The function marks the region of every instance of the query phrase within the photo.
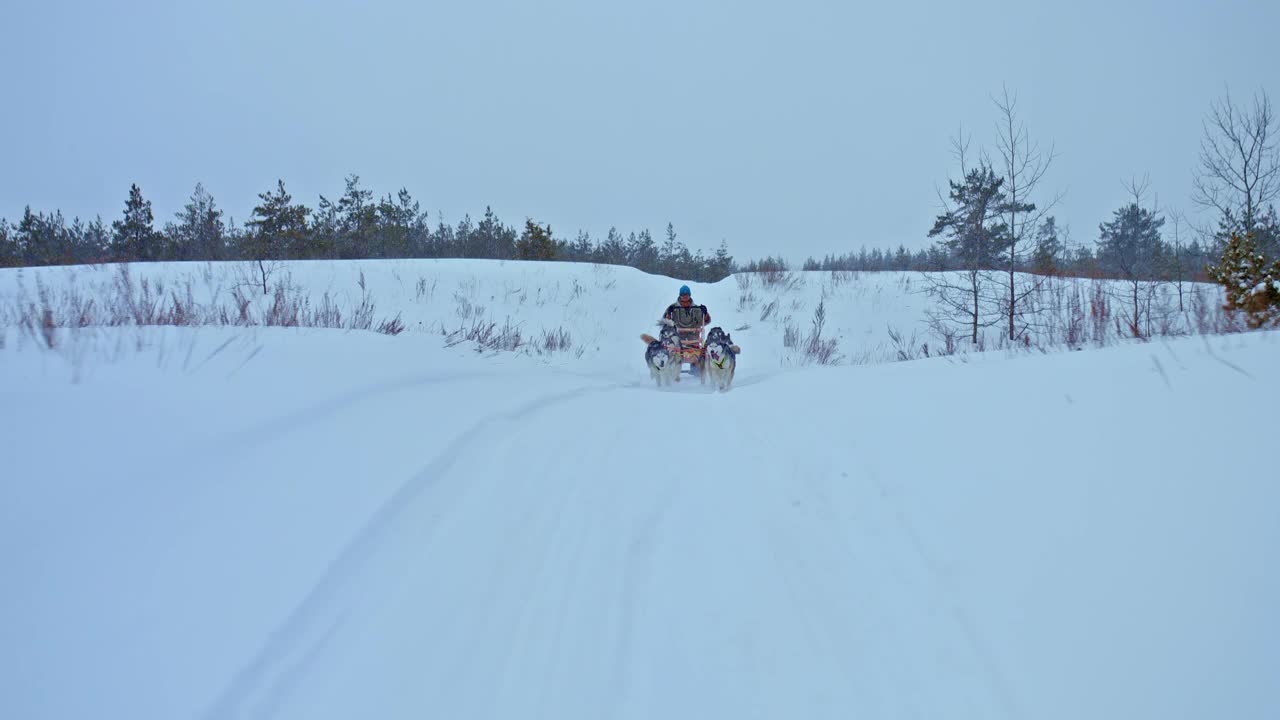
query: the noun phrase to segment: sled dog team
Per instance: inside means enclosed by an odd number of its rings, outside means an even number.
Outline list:
[[[719,327],[712,327],[703,342],[701,329],[711,321],[705,305],[693,305],[689,286],[681,286],[678,301],[669,306],[663,317],[660,335],[656,339],[648,335],[640,336],[647,344],[645,359],[652,378],[660,388],[679,381],[683,363],[689,362],[692,374],[696,374],[704,384],[709,380],[721,391],[727,390],[732,382],[736,367],[736,358],[741,349],[733,343],[731,337]]]

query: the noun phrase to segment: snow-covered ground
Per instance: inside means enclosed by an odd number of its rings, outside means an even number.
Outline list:
[[[918,275],[808,275],[788,292],[730,280],[693,291],[744,348],[735,389],[720,395],[686,382],[667,392],[651,387],[637,340],[671,299],[679,282],[619,268],[545,263],[295,263],[280,269],[315,299],[328,290],[347,311],[368,292],[378,320],[400,314],[409,330],[397,336],[334,329],[257,327],[56,328],[52,350],[37,332],[6,327],[0,355],[0,718],[813,718],[882,717],[1015,718],[1280,717],[1280,473],[1275,472],[1275,409],[1280,398],[1280,333],[1187,337],[1077,352],[973,355],[865,365],[894,353],[887,331],[924,334]],[[526,338],[559,329],[573,338],[568,350],[482,353],[448,335],[476,320],[477,306],[486,321],[518,327]],[[112,269],[0,271],[0,300],[13,324],[18,289],[110,286]],[[787,316],[805,332],[820,299],[846,365],[808,368],[781,340]],[[198,305],[229,291],[227,266],[137,266],[171,291],[190,276]]]

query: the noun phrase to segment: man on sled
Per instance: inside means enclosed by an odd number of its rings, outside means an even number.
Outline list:
[[[685,284],[679,290],[678,300],[669,306],[663,316],[663,323],[677,330],[680,346],[679,352],[681,361],[690,364],[690,372],[696,375],[700,373],[700,365],[702,357],[702,330],[710,321],[710,315],[705,305],[694,305],[692,298],[690,288]]]

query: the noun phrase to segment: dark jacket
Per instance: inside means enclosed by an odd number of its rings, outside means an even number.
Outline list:
[[[677,302],[670,305],[664,314],[664,318],[674,321],[678,328],[701,328],[710,322],[710,316],[705,305],[698,305],[692,304],[686,307],[681,305]]]

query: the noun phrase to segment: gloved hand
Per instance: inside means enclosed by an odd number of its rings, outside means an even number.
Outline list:
[[[668,318],[663,318],[660,320],[660,324],[670,327],[674,327],[675,323],[672,319]]]

